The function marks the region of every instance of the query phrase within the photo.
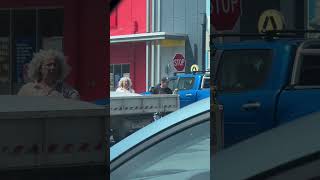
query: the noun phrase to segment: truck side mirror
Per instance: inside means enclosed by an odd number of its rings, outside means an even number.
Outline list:
[[[152,86],[149,88],[149,92],[153,93],[155,88],[156,87]]]
[[[178,94],[179,89],[177,87],[175,90],[174,88],[173,94]]]

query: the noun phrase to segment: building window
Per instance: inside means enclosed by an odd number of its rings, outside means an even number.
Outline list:
[[[10,92],[10,42],[10,11],[8,10],[3,10],[1,11],[0,12],[0,22],[1,26],[0,31],[0,94],[9,94]]]
[[[64,26],[63,28],[64,20],[64,14],[63,9],[42,9],[38,11],[39,17],[39,43],[42,49],[56,49],[62,51],[63,51],[63,34]],[[51,23],[54,22],[56,23]]]
[[[130,79],[130,65],[128,64],[110,64],[110,91],[115,91],[118,86],[118,81],[119,83],[120,78],[125,77],[129,77]]]
[[[63,18],[64,20],[63,8],[41,9],[36,8],[32,9],[4,9],[0,10],[0,21],[1,25],[0,34],[0,94],[16,94],[23,84],[27,83],[29,80],[27,76],[28,64],[31,61],[33,54],[41,49],[57,49],[63,51]]]
[[[13,66],[15,67],[13,73],[13,82],[14,94],[18,91],[23,84],[27,82],[27,65],[31,60],[34,52],[36,52],[36,31],[37,33],[36,26],[36,10],[22,10],[13,10],[13,40]]]

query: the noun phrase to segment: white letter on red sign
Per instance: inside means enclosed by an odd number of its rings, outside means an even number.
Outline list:
[[[234,12],[235,7],[238,2],[238,0],[231,0],[231,4],[232,12]]]
[[[230,10],[230,0],[226,0],[222,0],[222,8],[225,14],[228,14]],[[227,1],[227,3],[225,2]]]
[[[220,8],[219,3],[218,1],[220,0],[215,0],[216,4],[216,13],[218,16],[220,12]]]

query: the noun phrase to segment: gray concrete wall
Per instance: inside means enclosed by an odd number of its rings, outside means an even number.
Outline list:
[[[186,70],[189,71],[191,65],[195,63],[199,65],[200,69],[205,67],[205,41],[206,19],[206,0],[161,0],[160,25],[160,31],[167,32],[183,33],[188,35],[188,39],[186,42],[185,57],[187,61],[187,65]]]

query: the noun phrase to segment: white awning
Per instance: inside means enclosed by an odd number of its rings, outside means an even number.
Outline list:
[[[152,33],[147,33],[133,34],[127,35],[111,36],[110,39],[110,44],[116,43],[129,42],[150,41],[157,40],[171,39],[172,40],[184,40],[188,37],[187,36],[186,34],[173,33],[163,32],[154,32]]]

